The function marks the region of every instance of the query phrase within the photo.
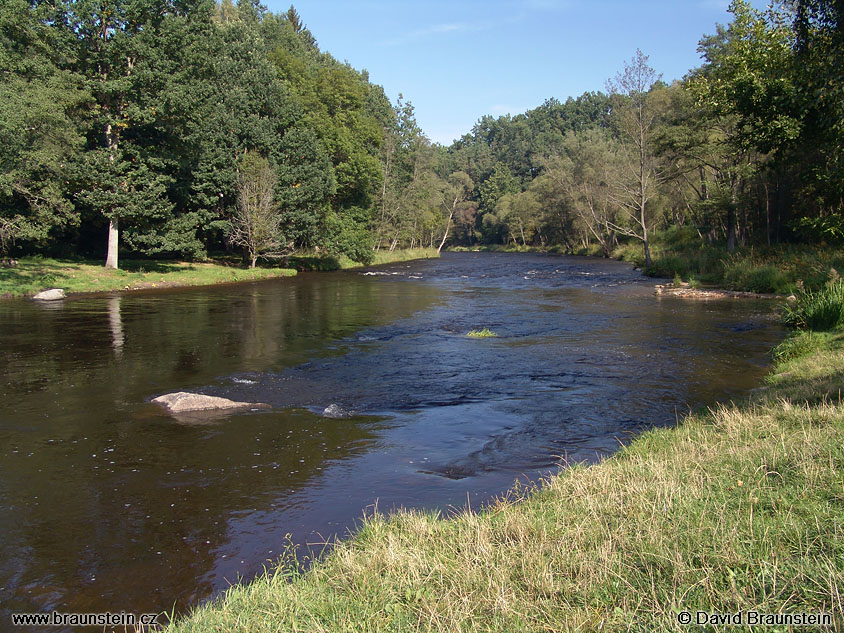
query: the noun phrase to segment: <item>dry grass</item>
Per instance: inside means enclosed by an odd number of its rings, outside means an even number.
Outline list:
[[[329,556],[301,574],[290,559],[250,585],[235,587],[214,605],[203,607],[171,628],[170,632],[209,631],[367,631],[689,631],[676,620],[680,610],[732,613],[739,611],[832,613],[838,630],[842,629],[844,573],[844,406],[838,394],[844,369],[843,337],[829,335],[812,344],[813,354],[784,361],[765,387],[744,403],[719,406],[708,413],[687,418],[675,428],[651,431],[602,464],[568,468],[533,490],[518,489],[480,513],[462,513],[444,520],[435,513],[404,512],[389,518],[371,516],[355,537],[338,545]]]

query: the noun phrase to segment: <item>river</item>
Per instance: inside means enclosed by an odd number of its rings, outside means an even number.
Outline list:
[[[599,460],[648,427],[669,425],[690,409],[744,394],[759,383],[769,361],[769,349],[784,336],[771,301],[731,300],[700,302],[653,295],[654,282],[617,261],[533,254],[460,253],[359,271],[301,274],[296,277],[256,283],[72,298],[46,305],[20,299],[0,302],[0,619],[6,629],[12,612],[134,612],[179,611],[217,595],[238,578],[251,578],[279,556],[288,536],[303,552],[351,530],[364,512],[398,507],[475,508],[520,480],[534,480],[565,462]],[[271,411],[173,419],[148,401],[161,393],[187,390],[273,405]],[[496,338],[470,339],[466,332],[487,326]],[[322,417],[332,403],[349,413],[343,418]]]

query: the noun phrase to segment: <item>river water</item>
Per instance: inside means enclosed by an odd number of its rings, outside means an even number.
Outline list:
[[[11,612],[148,612],[182,610],[216,595],[239,578],[251,578],[280,554],[287,536],[306,549],[348,532],[365,511],[398,507],[472,508],[510,488],[516,479],[532,480],[568,461],[590,461],[606,456],[643,429],[670,424],[687,410],[748,392],[765,373],[771,347],[782,338],[773,302],[745,300],[697,302],[653,295],[654,282],[616,261],[545,255],[464,253],[358,271],[302,274],[295,278],[215,287],[73,298],[44,305],[24,300],[0,301],[0,627],[9,629]],[[148,401],[159,394],[185,390],[271,404],[271,411],[173,419]],[[487,326],[497,338],[469,339],[466,332]],[[321,413],[336,404],[348,417],[328,418]]]

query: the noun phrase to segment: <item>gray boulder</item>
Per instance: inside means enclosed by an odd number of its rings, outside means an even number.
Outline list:
[[[45,301],[51,301],[63,299],[67,296],[66,295],[63,289],[54,288],[40,292],[32,297],[34,300]]]
[[[175,392],[154,398],[152,402],[161,405],[171,414],[199,411],[215,411],[245,409],[270,409],[270,405],[263,403],[255,403],[234,401],[224,398],[186,392]]]

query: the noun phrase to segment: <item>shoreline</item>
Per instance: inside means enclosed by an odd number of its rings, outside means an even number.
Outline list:
[[[655,294],[659,296],[663,295],[680,297],[701,300],[739,298],[762,299],[776,299],[783,300],[788,298],[788,296],[770,293],[758,293],[746,291],[729,290],[713,287],[703,287],[693,288],[687,283],[680,286],[675,286],[672,284],[659,284],[655,285],[654,290]]]
[[[218,599],[193,609],[165,629],[171,633],[280,630],[331,631],[480,631],[628,629],[632,623],[645,630],[684,631],[678,612],[830,613],[842,627],[839,589],[844,583],[844,570],[835,560],[844,548],[844,525],[841,521],[841,466],[844,462],[844,410],[837,377],[844,369],[844,335],[809,333],[792,336],[774,350],[775,361],[762,386],[743,397],[682,418],[675,426],[648,431],[599,464],[569,466],[532,489],[518,488],[476,513],[461,510],[446,517],[440,512],[401,511],[389,516],[368,516],[359,531],[336,543],[329,554],[301,572],[293,551],[251,583],[233,586]]]
[[[373,263],[365,265],[342,258],[320,258],[309,255],[290,258],[303,265],[299,268],[271,268],[257,267],[253,269],[230,265],[224,262],[186,262],[163,260],[128,260],[123,269],[107,270],[99,262],[28,258],[21,259],[17,266],[0,268],[0,299],[27,299],[41,291],[52,288],[62,288],[68,296],[92,296],[139,291],[197,287],[268,280],[294,276],[303,271],[312,270],[331,271],[360,269],[374,266],[437,256],[435,249],[404,249],[391,252],[376,253]]]

